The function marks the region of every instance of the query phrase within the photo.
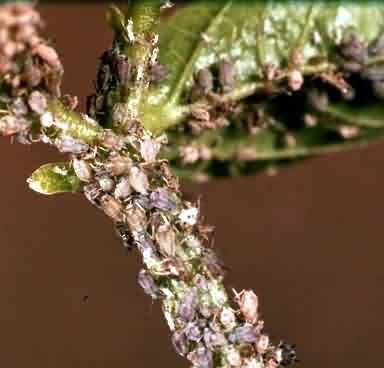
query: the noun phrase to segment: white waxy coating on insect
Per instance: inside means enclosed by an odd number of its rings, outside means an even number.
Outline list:
[[[112,218],[113,220],[118,221],[122,221],[124,216],[123,213],[123,205],[116,199],[110,195],[104,195],[101,200],[101,204],[102,208],[106,214],[108,216]]]
[[[148,179],[144,172],[137,167],[135,166],[130,169],[129,176],[129,182],[132,188],[137,192],[144,195],[148,193],[149,188],[149,184]]]
[[[224,305],[227,301],[227,295],[225,291],[218,281],[216,280],[212,280],[207,283],[208,287],[209,293],[211,297],[212,303],[218,306],[220,306]]]
[[[49,112],[45,112],[40,118],[40,122],[43,127],[52,127],[50,126],[54,125],[54,120],[53,115]]]
[[[28,104],[31,109],[31,110],[40,115],[44,114],[46,112],[48,103],[46,98],[45,95],[38,91],[33,91],[30,95],[28,99]]]
[[[185,224],[192,226],[194,226],[197,222],[198,214],[198,210],[196,207],[192,207],[190,208],[184,209],[180,212],[179,217],[180,221]]]
[[[137,207],[130,206],[126,208],[126,220],[129,227],[132,232],[134,232],[139,233],[143,231],[146,225],[146,216],[144,211]]]
[[[143,159],[147,162],[154,162],[156,159],[157,154],[158,154],[161,147],[159,143],[156,140],[149,137],[146,137],[141,141],[140,146],[140,152]]]
[[[190,247],[195,248],[202,246],[200,241],[196,236],[192,235],[188,235],[185,239],[186,244]]]
[[[263,368],[264,366],[264,364],[258,360],[254,358],[253,358],[249,360],[245,366],[247,368]]]
[[[101,189],[106,192],[110,192],[114,189],[115,185],[114,181],[110,177],[107,176],[99,178],[98,182]]]
[[[77,159],[74,159],[72,163],[75,173],[80,180],[84,182],[88,182],[92,179],[93,175],[92,170],[90,166],[86,161]]]
[[[289,73],[288,79],[289,87],[294,91],[295,91],[299,90],[302,86],[304,81],[303,76],[299,70],[295,69]]]
[[[122,177],[117,184],[114,192],[115,196],[119,198],[127,198],[131,193],[131,187],[129,181],[127,177]]]
[[[237,297],[237,301],[239,305],[241,311],[246,321],[253,324],[257,321],[258,317],[258,299],[255,293],[251,290],[243,290]]]
[[[258,340],[256,344],[256,349],[259,354],[263,354],[267,351],[269,344],[269,339],[268,335],[261,335]]]
[[[176,235],[171,226],[169,225],[162,225],[158,227],[158,228],[155,235],[156,242],[157,242],[160,248],[161,253],[162,253],[167,256],[175,256],[176,250]]]
[[[131,159],[127,157],[118,156],[113,158],[112,158],[110,162],[106,166],[111,170],[112,174],[117,176],[122,175],[128,173],[132,166],[132,161]]]
[[[220,321],[226,329],[233,329],[236,325],[236,318],[234,313],[232,309],[228,307],[224,307],[221,312],[220,315]]]
[[[231,367],[241,367],[242,361],[242,359],[239,352],[235,347],[231,346],[227,349],[226,355],[226,359],[228,363],[229,363]]]

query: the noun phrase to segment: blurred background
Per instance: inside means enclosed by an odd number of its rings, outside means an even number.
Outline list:
[[[216,226],[216,248],[229,266],[228,286],[238,289],[253,288],[259,296],[267,330],[277,342],[281,338],[298,345],[299,368],[380,367],[384,365],[382,341],[384,300],[382,259],[384,255],[383,208],[384,172],[383,168],[384,142],[368,148],[309,160],[278,172],[277,176],[260,175],[248,178],[218,181],[200,185],[184,185],[185,191],[196,196],[201,195],[204,213],[208,222]],[[187,363],[176,355],[170,342],[168,329],[157,304],[153,304],[136,283],[141,260],[136,252],[125,254],[107,218],[78,195],[45,197],[28,190],[25,180],[33,170],[43,163],[60,160],[60,156],[51,148],[41,145],[29,147],[14,144],[3,138],[0,145],[1,180],[0,187],[0,367],[15,368],[153,367],[188,367]],[[57,45],[66,69],[64,91],[80,96],[83,107],[86,94],[92,91],[98,56],[109,44],[111,36],[104,23],[104,5],[42,5],[42,11],[47,23],[47,31]]]

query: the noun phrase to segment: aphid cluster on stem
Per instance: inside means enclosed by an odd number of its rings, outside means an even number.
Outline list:
[[[145,293],[161,301],[163,311],[172,333],[172,340],[177,352],[187,358],[195,368],[232,367],[248,367],[271,368],[270,362],[275,362],[277,366],[292,356],[287,347],[276,349],[262,333],[263,322],[259,319],[257,296],[248,290],[236,294],[235,304],[231,304],[223,284],[224,268],[220,259],[205,243],[209,243],[211,228],[202,222],[199,203],[185,202],[167,162],[158,157],[165,136],[155,137],[142,127],[137,112],[125,99],[130,92],[135,96],[136,88],[145,88],[146,84],[163,76],[151,77],[157,61],[157,36],[151,33],[142,39],[134,33],[132,21],[128,19],[125,31],[129,43],[145,42],[153,47],[147,57],[133,66],[119,46],[107,51],[102,56],[96,83],[96,94],[89,99],[89,111],[93,118],[68,111],[63,112],[63,104],[71,109],[77,104],[68,99],[57,100],[61,65],[54,50],[44,43],[22,50],[24,60],[31,62],[31,56],[37,56],[43,77],[34,88],[29,82],[38,80],[28,77],[25,87],[16,77],[31,66],[26,62],[15,62],[16,53],[0,51],[9,59],[0,61],[6,76],[3,81],[7,88],[5,101],[0,101],[8,110],[0,119],[0,130],[2,134],[14,135],[24,143],[35,139],[56,146],[59,150],[70,155],[70,166],[80,182],[84,196],[110,218],[126,249],[136,248],[142,255],[145,268],[139,274],[138,281]],[[206,97],[215,99],[215,87],[219,93],[227,92],[235,81],[231,63],[224,59],[217,67],[215,79],[205,72],[196,75],[201,91]],[[17,19],[19,12],[26,12],[34,19],[33,7],[8,7],[6,15]],[[214,116],[203,109],[192,112],[197,121],[218,121],[219,115]],[[9,71],[7,62],[15,63],[21,68],[14,73]],[[106,125],[112,120],[111,129],[103,128],[93,119]],[[199,155],[209,155],[208,150],[200,149]],[[220,109],[233,109],[230,105],[220,105]],[[37,20],[31,20],[31,25],[36,26]]]

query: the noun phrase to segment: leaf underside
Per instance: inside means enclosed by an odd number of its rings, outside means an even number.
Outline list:
[[[199,135],[190,134],[186,127],[189,117],[177,118],[173,112],[189,104],[188,96],[195,83],[194,75],[201,69],[210,69],[223,60],[229,60],[233,64],[235,80],[231,90],[240,90],[250,84],[263,81],[263,69],[266,64],[272,64],[286,71],[294,48],[301,51],[303,69],[334,59],[337,46],[347,32],[355,32],[363,43],[368,45],[384,31],[384,5],[377,3],[366,4],[339,2],[256,1],[252,2],[222,1],[218,2],[194,2],[177,11],[159,26],[160,42],[160,62],[168,67],[168,79],[151,88],[142,107],[142,117],[146,127],[156,132],[165,129],[170,137],[170,146],[165,154],[177,172],[184,178],[192,180],[203,177],[227,176],[251,174],[272,164],[285,163],[315,155],[339,151],[369,142],[382,136],[384,132],[384,111],[381,102],[372,98],[356,105],[356,101],[344,101],[336,93],[325,111],[314,111],[306,105],[306,92],[313,87],[319,87],[313,82],[316,72],[306,76],[303,91],[289,93],[285,87],[279,96],[251,95],[241,101],[243,108],[263,105],[268,113],[268,119],[274,122],[262,127],[255,134],[251,134],[243,127],[244,115],[228,115],[229,126],[221,129],[205,130]],[[207,146],[211,152],[210,158],[186,164],[180,157],[180,145]],[[359,127],[359,131],[352,137],[340,133],[346,127]],[[304,122],[309,113],[316,121],[316,126],[309,126]],[[295,112],[289,111],[290,97],[294,99]],[[293,141],[291,145],[283,143],[288,136]],[[284,113],[280,112],[280,103],[285,104]],[[254,153],[249,157],[243,157],[247,151]]]

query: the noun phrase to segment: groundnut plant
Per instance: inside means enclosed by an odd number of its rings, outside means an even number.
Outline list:
[[[133,0],[120,7],[111,4],[107,10],[107,23],[115,33],[111,48],[101,53],[99,66],[95,79],[95,90],[87,99],[87,112],[77,112],[78,97],[61,94],[62,64],[58,53],[42,34],[42,20],[33,2],[9,2],[0,4],[0,134],[22,144],[41,142],[54,146],[67,157],[65,162],[44,164],[27,179],[31,189],[44,194],[79,193],[109,218],[124,246],[142,254],[143,267],[138,276],[138,283],[148,295],[159,303],[170,330],[172,343],[177,353],[186,358],[193,367],[230,367],[275,368],[292,364],[297,360],[294,346],[282,341],[270,341],[259,312],[258,298],[252,290],[226,290],[224,283],[225,267],[211,246],[213,228],[202,221],[200,204],[184,200],[178,179],[205,181],[213,178],[252,174],[261,170],[272,172],[280,165],[311,156],[345,149],[372,141],[384,135],[383,102],[384,96],[384,6],[310,2],[246,1],[188,2],[174,10],[171,3],[158,0]]]

